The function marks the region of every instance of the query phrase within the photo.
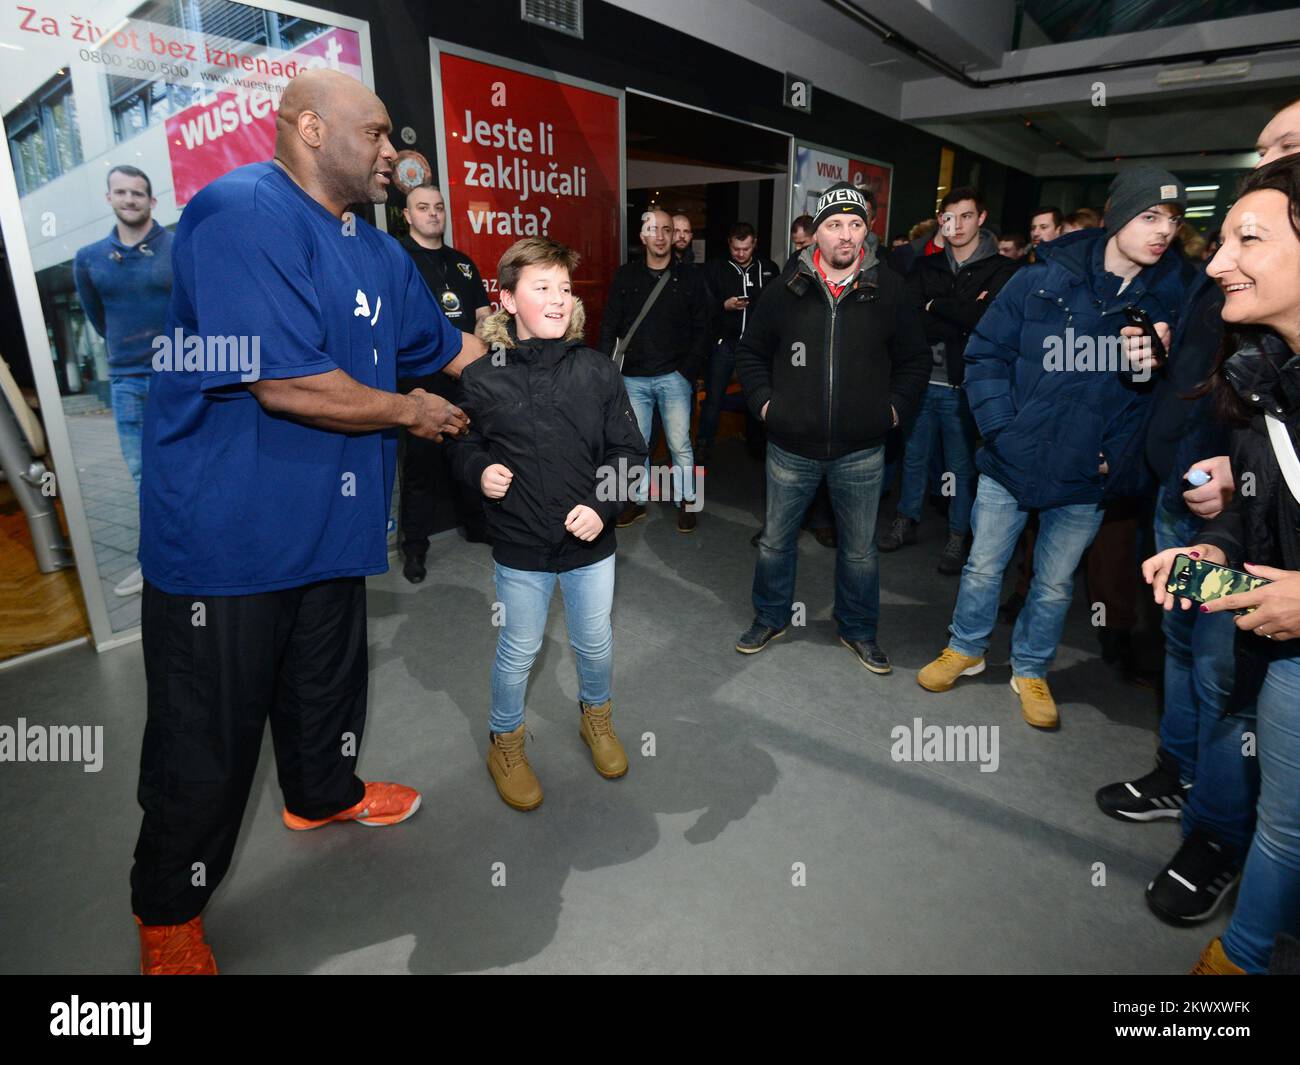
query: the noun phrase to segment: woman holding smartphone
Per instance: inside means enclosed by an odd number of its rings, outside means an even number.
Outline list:
[[[1240,487],[1223,513],[1203,527],[1200,544],[1166,550],[1146,560],[1142,570],[1156,601],[1166,609],[1200,609],[1206,613],[1247,610],[1236,618],[1236,672],[1229,710],[1257,702],[1257,752],[1243,744],[1243,757],[1259,756],[1260,782],[1256,831],[1247,856],[1234,915],[1225,934],[1208,944],[1192,972],[1198,974],[1265,973],[1278,933],[1300,934],[1300,461],[1294,457],[1300,442],[1300,173],[1300,158],[1290,157],[1256,170],[1248,178],[1222,229],[1222,244],[1207,270],[1226,294],[1222,315],[1228,330],[1211,387],[1225,416],[1234,424],[1231,453],[1234,481]],[[1271,582],[1252,591],[1219,598],[1199,606],[1165,591],[1177,555],[1240,569]]]

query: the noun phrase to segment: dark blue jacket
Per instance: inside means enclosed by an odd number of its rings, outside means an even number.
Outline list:
[[[1000,292],[971,335],[965,351],[965,391],[985,444],[976,455],[979,469],[1005,487],[1025,509],[1100,502],[1111,493],[1109,479],[1098,471],[1103,458],[1117,482],[1141,457],[1141,432],[1153,388],[1118,366],[1119,340],[1098,343],[1099,338],[1118,338],[1129,306],[1145,308],[1152,320],[1177,324],[1185,284],[1181,259],[1169,251],[1153,266],[1142,269],[1120,295],[1120,279],[1104,270],[1105,230],[1088,228],[1039,246],[1041,261],[1019,270]]]
[[[172,233],[155,222],[146,238],[132,247],[119,241],[115,224],[106,238],[78,249],[74,262],[74,278],[79,300],[90,322],[106,342],[110,376],[150,374],[154,338],[165,333],[172,286]]]

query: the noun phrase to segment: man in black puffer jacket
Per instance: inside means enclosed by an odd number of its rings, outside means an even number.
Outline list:
[[[834,614],[842,641],[869,671],[888,674],[891,664],[875,640],[880,602],[874,530],[883,476],[883,442],[890,428],[913,417],[925,385],[930,357],[919,310],[907,297],[901,277],[880,265],[866,244],[869,208],[861,192],[847,182],[830,187],[817,203],[815,243],[760,301],[736,352],[737,368],[750,411],[766,423],[768,431],[766,514],[753,586],[755,621],[735,646],[742,653],[754,653],[783,632],[791,620],[796,567],[796,540],[807,506],[825,475],[835,511],[838,537]]]

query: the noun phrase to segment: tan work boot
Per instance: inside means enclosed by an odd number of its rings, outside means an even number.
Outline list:
[[[1223,949],[1220,937],[1215,937],[1205,948],[1197,962],[1188,975],[1245,975],[1245,971],[1230,960]]]
[[[581,715],[580,736],[590,749],[595,767],[602,776],[608,779],[619,778],[628,772],[628,763],[625,751],[612,726],[610,700],[596,706],[580,703]]]
[[[927,690],[934,692],[944,692],[952,689],[957,679],[963,676],[973,676],[983,672],[985,668],[984,657],[973,657],[962,654],[947,646],[939,657],[924,667],[917,675],[917,683]]]
[[[525,750],[525,724],[521,723],[515,730],[507,733],[496,733],[490,743],[487,759],[487,767],[501,797],[512,808],[523,811],[535,809],[543,802],[543,796],[540,783],[529,763]]]
[[[1059,726],[1059,713],[1047,683],[1043,678],[1018,677],[1013,675],[1010,685],[1019,696],[1022,714],[1026,722],[1034,727],[1049,729]]]

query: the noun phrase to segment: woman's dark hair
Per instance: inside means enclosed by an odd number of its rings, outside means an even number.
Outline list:
[[[1267,326],[1246,326],[1225,329],[1210,378],[1195,389],[1188,398],[1212,394],[1216,416],[1230,424],[1247,425],[1255,411],[1245,403],[1225,377],[1222,369],[1224,364],[1252,334],[1271,331]],[[1300,241],[1300,155],[1292,155],[1274,161],[1253,171],[1243,179],[1238,191],[1237,199],[1255,191],[1276,190],[1287,196],[1289,221],[1296,238]]]

